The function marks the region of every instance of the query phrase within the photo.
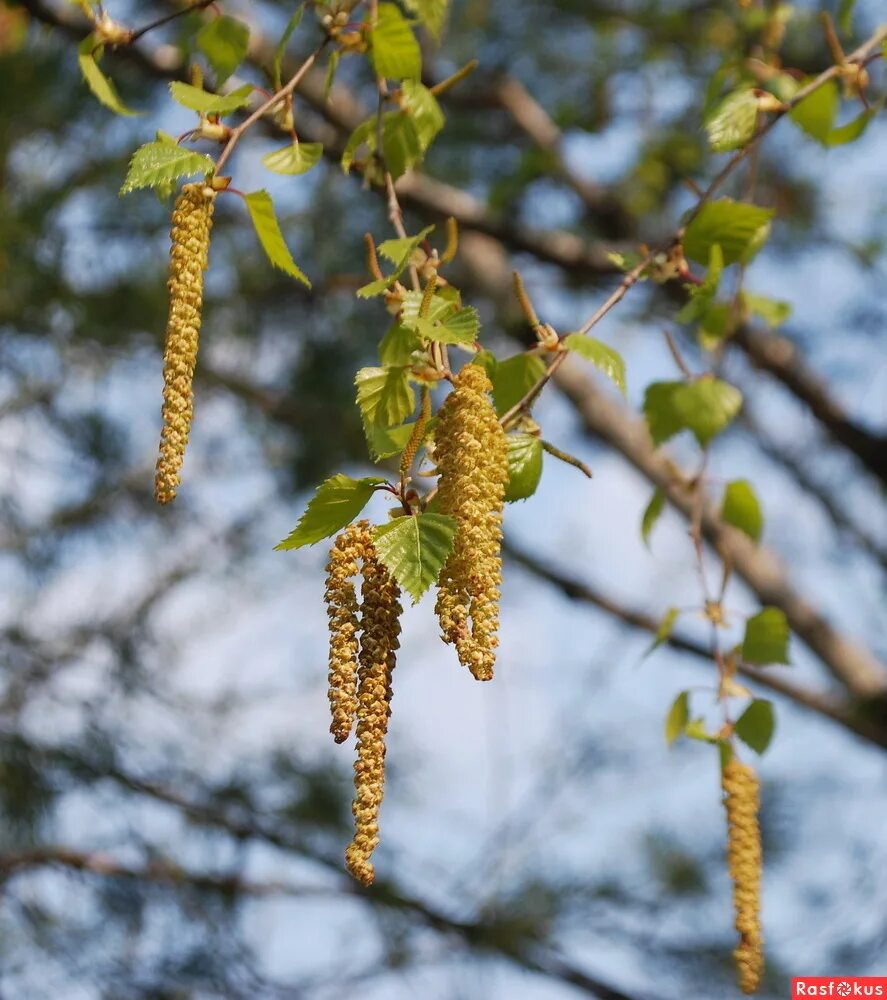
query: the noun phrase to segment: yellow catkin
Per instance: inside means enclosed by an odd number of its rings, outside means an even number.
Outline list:
[[[170,304],[164,360],[163,425],[155,478],[155,498],[161,505],[175,499],[193,414],[193,376],[196,362],[203,296],[204,272],[207,265],[215,192],[201,183],[185,184],[176,202],[172,218],[169,287]]]
[[[358,753],[354,768],[355,796],[352,807],[356,831],[345,855],[347,868],[355,878],[365,885],[373,884],[375,870],[369,858],[379,842],[379,812],[384,793],[385,740],[390,712],[392,673],[399,644],[401,604],[399,588],[377,557],[371,544],[364,552],[358,684],[357,728]]]
[[[728,826],[728,846],[727,853],[729,870],[734,886],[735,925],[741,939],[734,953],[740,987],[745,995],[756,992],[761,978],[764,962],[762,933],[760,919],[760,890],[762,874],[762,850],[758,818],[759,810],[759,783],[755,772],[748,766],[733,757],[722,770],[722,783]]]
[[[359,573],[359,562],[363,559],[371,540],[368,523],[363,521],[349,526],[338,535],[331,549],[327,570],[325,597],[329,622],[329,688],[328,692],[331,714],[330,730],[337,744],[345,741],[350,735],[357,712],[357,660],[359,648],[358,600],[353,579]]]
[[[454,388],[440,409],[435,436],[435,457],[440,475],[438,491],[438,510],[457,519],[457,530],[452,551],[441,572],[436,609],[444,640],[455,645],[460,660],[478,680],[492,679],[498,635],[501,565],[502,514],[508,474],[506,437],[490,400],[491,385],[485,371],[477,365],[466,365],[454,379]]]

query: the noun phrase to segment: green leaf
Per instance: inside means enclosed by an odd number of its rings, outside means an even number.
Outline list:
[[[758,102],[757,98],[752,90],[744,88],[728,95],[716,109],[705,125],[708,135],[710,148],[716,152],[724,152],[742,148],[754,134],[757,120]]]
[[[626,379],[624,359],[617,351],[604,343],[590,336],[578,333],[571,333],[564,338],[563,345],[568,349],[574,351],[583,358],[591,362],[616,385],[622,394],[626,395]]]
[[[415,409],[415,394],[409,382],[407,368],[391,367],[387,368],[367,367],[359,370],[355,378],[355,384],[357,388],[357,401],[365,423],[390,427],[402,423]]]
[[[380,360],[384,366],[407,366],[412,362],[414,353],[422,348],[422,340],[416,332],[396,322],[390,328],[381,342],[379,348]]]
[[[745,257],[766,232],[768,221],[774,215],[773,210],[749,204],[736,202],[729,198],[706,203],[687,227],[683,243],[685,254],[690,258],[700,263],[709,263],[712,245],[719,244],[723,254],[724,267]]]
[[[272,64],[272,79],[275,85],[275,90],[279,90],[282,84],[281,75],[282,60],[290,38],[301,22],[305,8],[305,4],[301,3],[289,20],[276,47]]]
[[[541,441],[538,436],[525,433],[508,434],[508,463],[509,479],[505,495],[505,502],[511,502],[527,499],[535,493],[541,478],[543,463],[543,449]]]
[[[197,48],[203,53],[215,74],[217,85],[224,83],[238,67],[247,55],[250,31],[246,24],[229,16],[223,15],[214,18],[205,24],[197,34],[196,39]]]
[[[825,145],[832,147],[843,145],[854,141],[863,135],[876,113],[876,108],[868,108],[855,118],[843,125],[832,129],[825,138]]]
[[[685,690],[678,695],[671,706],[665,721],[665,737],[668,745],[672,745],[684,731],[689,720],[689,692]]]
[[[414,122],[405,112],[393,112],[383,115],[382,134],[382,145],[385,162],[392,176],[396,180],[421,161],[425,150]]]
[[[424,154],[445,124],[445,117],[435,96],[430,90],[417,80],[405,80],[402,86],[400,100],[401,106],[412,122]]]
[[[742,291],[741,296],[742,304],[748,313],[760,317],[771,329],[779,326],[787,320],[791,314],[792,309],[789,303]]]
[[[287,246],[274,211],[273,202],[267,191],[261,190],[244,196],[250,216],[261,244],[271,264],[295,278],[310,288],[312,284],[295,262]]]
[[[336,533],[354,520],[362,511],[373,494],[375,486],[382,484],[384,480],[377,477],[369,477],[356,480],[342,474],[327,479],[317,490],[293,532],[276,546],[274,550],[290,550],[313,544]]]
[[[400,276],[409,266],[413,254],[421,243],[435,227],[428,226],[412,237],[383,241],[377,248],[377,252],[395,263],[395,270],[385,278],[378,279],[358,289],[357,296],[361,298],[370,298],[383,294]],[[408,310],[406,302],[402,311],[402,321],[409,316],[417,316],[423,293],[413,293],[412,306]]]
[[[408,443],[415,423],[409,423],[394,427],[385,427],[364,422],[364,430],[370,454],[373,460],[377,462],[402,452]]]
[[[453,344],[466,346],[474,344],[477,338],[480,326],[478,311],[473,307],[467,307],[450,311],[444,320],[440,321],[418,317],[415,321],[415,329],[423,339],[445,344]]]
[[[760,613],[748,619],[741,651],[742,659],[747,663],[755,665],[780,664],[788,664],[790,631],[786,616],[781,610],[774,607],[765,607]]]
[[[840,0],[837,16],[837,22],[840,30],[846,34],[850,34],[852,30],[852,26],[855,3],[855,0]]]
[[[752,485],[747,480],[738,480],[728,483],[724,495],[721,512],[722,520],[743,532],[755,542],[759,541],[763,528],[763,516],[760,505]]]
[[[710,440],[726,428],[738,414],[742,404],[742,396],[738,389],[718,379],[706,376],[691,382],[661,382],[650,385],[645,393],[644,412],[653,442],[658,446],[681,431],[688,430],[692,432],[701,446],[705,447]]]
[[[83,77],[94,96],[105,106],[116,113],[125,116],[134,116],[140,114],[124,105],[120,98],[112,81],[104,75],[99,67],[98,62],[103,50],[95,36],[90,35],[82,41],[78,48],[78,63]]]
[[[215,164],[211,157],[189,150],[169,141],[161,139],[144,145],[138,148],[131,158],[126,178],[120,190],[121,195],[143,188],[163,188],[181,177],[210,174],[214,170]]]
[[[684,729],[684,733],[688,738],[712,744],[719,744],[722,742],[715,736],[709,732],[703,718],[697,718],[687,723]]]
[[[642,517],[641,528],[641,535],[645,545],[649,546],[649,537],[653,528],[664,510],[665,502],[665,493],[661,487],[656,487]]]
[[[760,755],[766,751],[772,739],[775,728],[775,715],[772,703],[768,700],[762,699],[755,699],[748,706],[735,723],[735,734],[750,748]]]
[[[397,517],[387,524],[377,527],[374,533],[375,545],[380,559],[400,586],[412,595],[415,603],[437,580],[441,569],[452,549],[457,523],[454,518],[445,515],[425,513],[412,516]]]
[[[538,355],[522,353],[495,364],[492,371],[488,370],[493,386],[493,394],[496,411],[500,416],[521,400],[544,374],[546,365]]]
[[[839,91],[836,83],[829,81],[800,102],[789,113],[790,118],[809,136],[824,145],[828,145],[828,137],[833,128],[840,101]]]
[[[676,318],[678,322],[687,323],[704,318],[710,309],[717,293],[723,268],[723,254],[720,245],[716,243],[710,247],[707,274],[701,285],[684,285],[689,295],[689,300],[678,313]]]
[[[394,3],[383,2],[378,4],[378,20],[372,32],[370,56],[376,73],[385,79],[418,79],[421,75],[421,52],[418,43],[408,22]]]
[[[324,94],[324,101],[328,100],[334,83],[341,55],[340,50],[336,49],[330,55],[325,78],[323,96]]]
[[[654,640],[648,649],[645,655],[649,655],[669,639],[672,633],[680,613],[679,609],[675,607],[670,607],[664,615],[657,629]]]
[[[197,87],[178,81],[174,81],[169,84],[170,91],[174,100],[181,105],[202,114],[216,114],[223,115],[238,110],[248,104],[254,88],[252,84],[246,84],[228,94],[222,95],[216,95]]]
[[[297,175],[305,173],[315,166],[322,156],[323,146],[319,143],[296,142],[276,151],[266,154],[262,159],[263,165],[272,172],[285,175]]]
[[[424,24],[435,39],[439,40],[447,14],[448,0],[403,0],[407,9],[418,16],[419,20]]]

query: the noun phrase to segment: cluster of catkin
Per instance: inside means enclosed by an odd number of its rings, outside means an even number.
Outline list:
[[[201,183],[192,183],[184,186],[176,201],[172,217],[169,286],[170,301],[164,360],[163,425],[155,478],[155,500],[164,505],[175,498],[193,415],[193,377],[196,364],[203,297],[204,273],[207,266],[215,191]]]
[[[763,941],[760,918],[760,891],[762,872],[762,853],[759,823],[759,783],[754,770],[733,756],[722,771],[722,785],[728,825],[728,866],[734,887],[735,925],[741,939],[734,953],[740,987],[745,994],[752,994],[757,990],[763,970]]]
[[[355,796],[352,807],[356,830],[345,854],[348,871],[364,885],[371,885],[375,875],[370,858],[379,841],[379,812],[384,793],[386,740],[392,691],[391,682],[399,642],[401,605],[399,587],[377,557],[368,521],[358,521],[342,531],[333,543],[328,564],[325,595],[330,627],[329,696],[332,717],[331,730],[337,743],[347,740],[356,719],[357,757],[354,767]],[[353,580],[362,573],[360,600]]]
[[[501,565],[502,516],[508,473],[506,436],[490,400],[491,384],[484,369],[472,363],[464,367],[454,379],[453,390],[440,408],[435,434],[435,459],[439,473],[438,510],[455,518],[457,525],[453,548],[441,572],[436,607],[444,641],[455,645],[460,661],[479,681],[492,679],[498,636]]]

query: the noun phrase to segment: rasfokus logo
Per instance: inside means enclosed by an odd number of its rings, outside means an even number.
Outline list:
[[[863,997],[876,998],[881,997],[887,999],[887,977],[799,977],[792,980],[792,1000],[805,997],[825,997],[844,998]]]

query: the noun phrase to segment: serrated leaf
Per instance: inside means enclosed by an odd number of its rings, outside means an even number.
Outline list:
[[[305,173],[314,167],[320,160],[323,150],[322,144],[316,143],[297,142],[263,156],[262,163],[266,168],[275,173],[285,175],[299,175]]]
[[[393,179],[397,179],[405,174],[409,169],[422,161],[425,150],[413,120],[405,112],[393,112],[383,115],[382,132],[382,145],[385,163]]]
[[[738,480],[728,483],[724,495],[721,512],[722,520],[743,532],[755,542],[759,541],[763,528],[763,516],[760,505],[752,485],[747,480]]]
[[[680,613],[679,609],[675,607],[670,607],[665,613],[659,624],[653,641],[644,656],[648,656],[668,640],[672,633]]]
[[[281,70],[283,57],[290,38],[301,22],[305,8],[305,4],[301,3],[289,20],[276,47],[272,64],[272,78],[276,90],[281,89]],[[338,49],[335,54],[338,55]]]
[[[765,699],[755,699],[748,706],[735,723],[734,731],[741,740],[759,755],[766,751],[772,739],[775,728],[775,715],[772,703]]]
[[[665,736],[668,746],[672,745],[684,731],[689,720],[689,692],[685,690],[678,694],[671,706],[665,720]]]
[[[758,99],[752,90],[745,88],[728,95],[716,109],[705,125],[710,147],[715,152],[725,152],[742,148],[754,134],[757,121]]]
[[[478,312],[474,307],[466,307],[449,311],[444,319],[437,321],[427,318],[418,317],[415,321],[415,329],[422,338],[444,344],[468,346],[474,344],[478,335],[480,324]]]
[[[231,113],[247,105],[254,89],[253,84],[246,84],[226,95],[216,95],[197,87],[178,81],[172,81],[169,85],[170,92],[174,100],[182,106],[202,114],[215,114],[222,115]]]
[[[508,462],[509,480],[506,488],[505,501],[510,502],[527,499],[535,493],[541,478],[543,465],[543,449],[541,441],[538,436],[525,433],[508,434]]]
[[[654,444],[659,445],[685,429],[691,431],[702,448],[729,425],[739,412],[742,404],[742,396],[738,389],[721,380],[709,377],[704,377],[691,382],[661,382],[650,385],[645,393],[644,412]]]
[[[415,423],[409,423],[394,427],[385,427],[375,424],[364,422],[364,429],[369,451],[373,461],[377,462],[402,452],[408,443]]]
[[[214,170],[215,164],[211,157],[186,149],[164,139],[160,139],[139,147],[132,156],[125,181],[120,190],[121,195],[143,188],[163,189],[181,177],[210,174]]]
[[[196,35],[197,48],[203,53],[215,74],[217,84],[220,85],[226,81],[242,62],[246,56],[249,42],[249,28],[245,23],[223,14],[207,22]]]
[[[748,313],[760,317],[771,329],[779,326],[787,320],[791,314],[792,308],[789,303],[773,299],[744,291],[741,291],[741,298],[742,304]]]
[[[708,269],[704,281],[699,285],[687,284],[685,288],[689,296],[689,300],[678,313],[676,318],[679,323],[688,323],[701,319],[706,316],[712,306],[717,293],[723,268],[723,253],[719,244],[713,244],[709,250]]]
[[[320,485],[294,530],[290,535],[276,546],[275,550],[290,550],[313,544],[336,533],[349,524],[360,514],[373,494],[375,485],[383,484],[384,480],[377,477],[368,477],[356,480],[340,473],[328,479]]]
[[[91,35],[82,41],[78,48],[78,63],[83,77],[93,95],[105,106],[116,113],[123,116],[135,116],[141,113],[129,108],[122,102],[112,81],[104,75],[97,63],[103,50],[95,37]]]
[[[457,523],[454,518],[445,515],[425,513],[412,516],[398,517],[386,524],[376,528],[374,534],[375,546],[380,559],[400,586],[412,596],[415,604],[437,580],[441,569],[452,549]]]
[[[840,146],[855,141],[863,135],[871,121],[875,116],[877,112],[876,108],[867,108],[855,118],[848,122],[831,130],[825,138],[825,145],[832,147]]]
[[[421,75],[421,53],[418,42],[408,22],[395,4],[384,2],[378,4],[378,18],[372,32],[370,55],[375,71],[380,77],[388,79],[418,79]]]
[[[448,0],[404,0],[405,6],[419,18],[436,40],[440,38],[447,14]]]
[[[295,278],[310,288],[311,282],[294,261],[285,241],[274,211],[273,202],[267,191],[261,190],[245,195],[244,199],[259,240],[268,258],[273,265]]]
[[[521,400],[537,382],[545,372],[545,363],[537,355],[524,353],[516,355],[503,361],[497,362],[491,372],[487,369],[493,385],[493,394],[496,411],[500,416]]]
[[[661,487],[656,487],[642,517],[641,528],[641,536],[645,545],[649,546],[649,537],[653,529],[664,509],[666,496]]]
[[[773,215],[773,210],[728,199],[707,202],[689,224],[684,235],[683,246],[686,256],[700,263],[708,263],[713,245],[720,244],[724,267],[744,258],[760,239]]]
[[[355,383],[357,390],[357,401],[365,423],[374,424],[389,427],[402,423],[415,409],[415,394],[409,381],[407,368],[395,367],[367,367],[359,370],[355,378]]]
[[[445,117],[436,98],[430,89],[417,80],[405,80],[402,86],[400,98],[401,107],[412,122],[424,154],[444,126]]]
[[[790,630],[785,614],[779,609],[774,607],[765,607],[760,613],[748,619],[741,651],[742,659],[747,663],[755,665],[782,664],[789,664],[789,652]]]
[[[416,332],[396,322],[389,329],[379,346],[380,360],[383,366],[406,366],[411,363],[413,354],[422,348],[421,338]]]
[[[615,384],[622,394],[626,395],[626,380],[624,359],[617,351],[604,343],[590,336],[578,333],[571,333],[564,338],[563,345],[568,349],[573,351],[593,364]]]
[[[789,114],[790,118],[808,135],[823,145],[827,145],[828,137],[833,128],[840,102],[840,97],[837,84],[829,81],[793,107]]]
[[[360,288],[356,293],[359,298],[369,298],[383,294],[394,281],[399,278],[409,265],[413,254],[422,242],[435,227],[428,226],[412,237],[383,241],[377,248],[377,252],[395,263],[395,267],[389,276],[374,281]],[[402,313],[402,319],[417,316],[422,293],[414,293],[410,308],[405,303]]]

